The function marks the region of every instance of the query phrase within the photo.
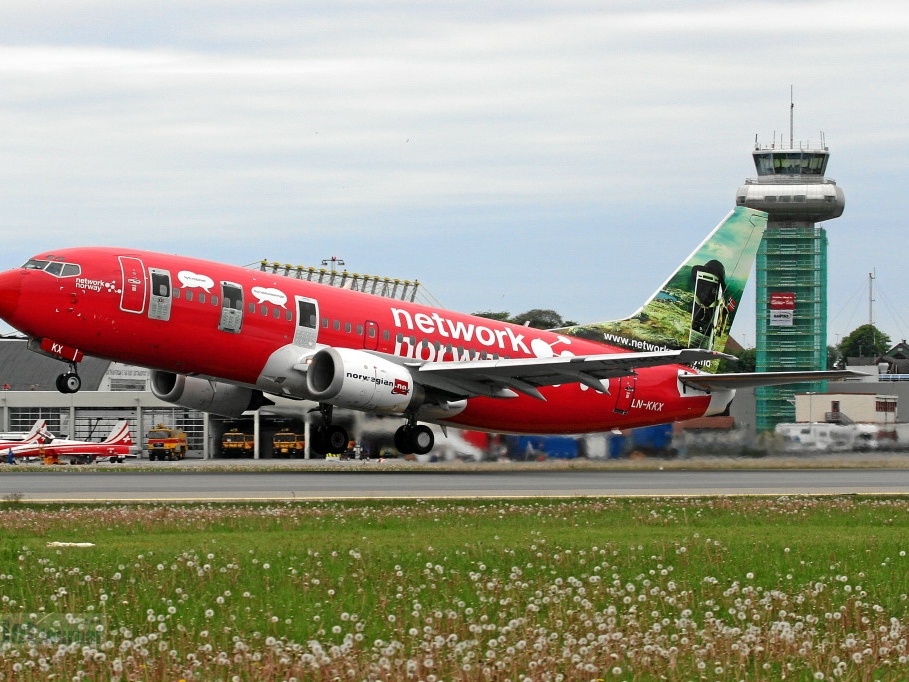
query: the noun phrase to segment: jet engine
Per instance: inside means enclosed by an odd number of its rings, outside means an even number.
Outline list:
[[[406,368],[369,353],[352,349],[327,347],[320,350],[313,356],[306,375],[307,386],[311,399],[341,407],[365,411],[401,413],[419,406],[425,398],[424,390],[414,379],[410,371]]]
[[[244,411],[257,409],[268,402],[260,391],[221,382],[162,371],[154,370],[151,373],[151,392],[160,399],[190,409],[194,409],[233,418],[239,417]]]

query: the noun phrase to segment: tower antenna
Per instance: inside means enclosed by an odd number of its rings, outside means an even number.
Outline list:
[[[874,281],[876,277],[876,268],[868,274],[868,279],[869,283],[868,290],[868,322],[869,326],[873,326],[873,302],[874,304],[873,291]]]
[[[790,85],[790,149],[794,149],[794,108],[793,91],[793,87],[794,86]]]

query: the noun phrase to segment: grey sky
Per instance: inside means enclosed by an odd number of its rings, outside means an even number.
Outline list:
[[[0,10],[0,222],[4,239],[0,268],[14,267],[36,252],[62,246],[113,244],[162,250],[241,264],[266,259],[312,266],[338,255],[350,270],[420,280],[445,306],[464,311],[551,308],[579,322],[617,318],[632,312],[732,207],[737,186],[754,174],[750,153],[756,135],[762,144],[789,137],[789,88],[795,86],[795,140],[817,145],[823,130],[832,155],[828,173],[845,189],[845,216],[830,223],[829,343],[867,321],[868,272],[876,270],[875,322],[896,340],[909,335],[899,295],[906,285],[902,204],[909,132],[905,123],[909,20],[902,1],[801,1],[455,2],[49,1],[6,0]],[[754,283],[732,333],[753,344]]]

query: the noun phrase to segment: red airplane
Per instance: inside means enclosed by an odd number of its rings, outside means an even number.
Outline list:
[[[180,406],[232,417],[268,403],[267,395],[318,402],[322,419],[310,440],[315,453],[341,452],[350,440],[345,429],[332,421],[333,406],[402,417],[405,423],[394,434],[399,452],[425,454],[433,447],[434,433],[423,422],[488,431],[530,434],[570,434],[629,428],[724,413],[738,387],[841,378],[854,374],[844,371],[712,374],[723,350],[766,224],[767,214],[740,206],[732,211],[638,311],[627,319],[544,331],[323,284],[260,270],[159,253],[107,247],[70,248],[44,252],[0,276],[0,317],[30,337],[30,348],[68,363],[71,368],[56,381],[60,392],[76,392],[82,385],[76,369],[84,354],[151,368],[151,389],[158,398]]]
[[[56,459],[68,459],[74,462],[87,463],[99,458],[107,458],[111,461],[122,462],[125,457],[136,455],[137,449],[131,435],[128,421],[120,420],[115,424],[107,438],[100,442],[84,441],[55,438],[45,443],[35,442],[11,447],[13,455],[18,458],[49,457]]]

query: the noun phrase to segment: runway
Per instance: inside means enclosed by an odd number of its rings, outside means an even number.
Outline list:
[[[19,472],[4,468],[0,474],[0,500],[45,501],[139,501],[357,499],[566,497],[607,496],[827,495],[832,494],[909,495],[909,469],[658,470],[638,471],[471,471],[467,472],[399,471],[241,471],[233,472],[185,471],[85,471]]]

